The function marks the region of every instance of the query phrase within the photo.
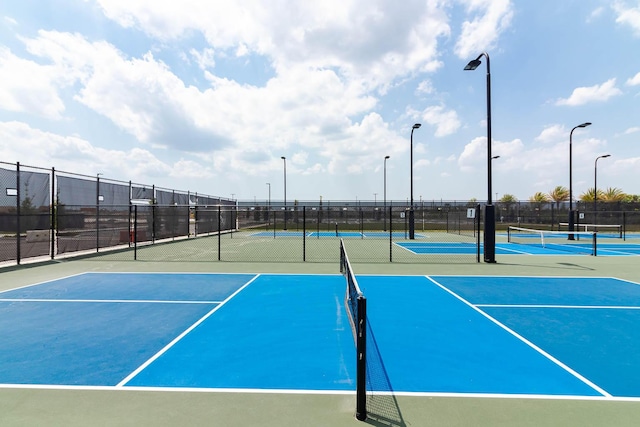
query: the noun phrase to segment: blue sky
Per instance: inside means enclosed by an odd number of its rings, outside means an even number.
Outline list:
[[[0,160],[45,167],[164,187],[248,200],[267,198],[270,183],[272,199],[283,198],[285,155],[288,200],[383,200],[384,158],[387,154],[387,199],[406,200],[410,197],[410,136],[413,123],[423,123],[413,137],[414,200],[487,199],[486,60],[476,71],[462,71],[465,65],[484,51],[490,54],[492,86],[492,154],[501,156],[493,162],[493,198],[509,193],[521,200],[569,183],[569,133],[574,126],[587,121],[594,124],[573,133],[573,190],[576,197],[593,187],[595,157],[612,154],[598,162],[598,188],[615,187],[633,195],[640,192],[640,0],[565,0],[561,1],[455,0],[388,1],[326,0],[319,2],[182,0],[24,0],[0,4]]]

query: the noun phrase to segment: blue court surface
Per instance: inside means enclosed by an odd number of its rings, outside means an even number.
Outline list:
[[[569,255],[567,256],[577,255],[584,256],[590,252],[592,245],[589,243],[582,243],[567,245],[552,245],[544,246],[532,242],[531,244],[508,243],[496,243],[496,254],[501,255],[549,255],[556,256]],[[410,242],[393,242],[397,245],[415,254],[474,254],[478,251],[475,242]],[[640,256],[640,244],[623,242],[615,243],[597,243],[597,256]],[[480,246],[481,254],[483,250],[483,245],[481,242]]]
[[[354,340],[344,305],[345,280],[339,275],[105,273],[87,273],[0,293],[0,384],[7,386],[76,386],[130,388],[183,388],[209,390],[284,390],[306,392],[354,392],[356,375]],[[640,327],[640,284],[613,278],[447,276],[394,276],[362,275],[357,278],[368,300],[369,352],[370,372],[384,372],[386,380],[375,385],[374,390],[411,394],[470,394],[640,398]]]
[[[261,231],[250,234],[253,237],[295,237],[300,238],[304,236],[311,238],[337,237],[344,238],[389,238],[389,232],[379,231],[367,231],[363,232],[353,231],[319,231],[309,231],[305,232],[301,231]],[[392,239],[399,239],[408,238],[408,232],[398,231],[396,232],[392,232]],[[424,238],[426,236],[419,233],[415,233],[415,238]]]

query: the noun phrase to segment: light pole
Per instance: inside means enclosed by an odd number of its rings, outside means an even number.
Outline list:
[[[487,124],[487,191],[488,189],[487,204],[485,208],[484,247],[484,261],[488,263],[495,263],[495,208],[492,204],[492,159],[491,150],[492,144],[491,129],[491,87],[490,64],[490,58],[487,52],[482,52],[475,60],[471,60],[464,68],[464,70],[475,70],[481,63],[480,59],[484,56],[486,59],[486,66],[487,70],[486,77]]]
[[[609,153],[605,155],[598,156],[595,160],[594,165],[594,225],[597,225],[597,164],[598,160],[602,158],[606,158],[611,156]]]
[[[387,154],[384,158],[384,206],[383,210],[384,218],[384,224],[383,226],[385,232],[386,230],[386,180],[387,160],[391,157]]]
[[[417,123],[412,126],[410,142],[410,200],[409,223],[409,239],[415,239],[415,222],[414,209],[413,186],[413,134],[414,130],[421,127],[421,123]]]
[[[586,122],[572,128],[570,133],[569,156],[569,208],[568,231],[569,231],[568,240],[575,240],[574,235],[570,233],[574,231],[575,217],[575,213],[573,209],[573,203],[572,180],[572,135],[575,129],[580,128],[584,128],[591,125],[591,122]]]
[[[286,157],[282,155],[281,159],[283,160],[284,166],[284,230],[287,230],[287,205],[286,192],[287,194],[286,187],[287,178],[286,173]]]

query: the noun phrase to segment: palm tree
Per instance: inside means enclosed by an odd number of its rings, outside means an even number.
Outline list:
[[[583,193],[579,196],[579,200],[583,202],[593,202],[594,200],[594,191],[593,187],[588,189]],[[604,194],[602,190],[598,190],[597,195],[597,199],[601,201],[603,201],[603,196]]]
[[[542,206],[547,203],[551,201],[550,197],[546,194],[541,192],[537,192],[529,198],[529,202],[533,205],[535,210],[536,218],[537,223],[540,223],[540,217]]]
[[[549,192],[549,196],[552,201],[556,203],[556,208],[559,210],[560,203],[564,202],[569,200],[569,192],[567,188],[563,186],[556,186],[553,190]]]
[[[538,204],[547,203],[551,201],[551,199],[549,195],[541,192],[536,192],[534,195],[529,198],[529,202]]]
[[[620,189],[615,187],[609,187],[603,192],[598,191],[598,198],[606,202],[619,202],[624,200],[626,196],[624,192]]]

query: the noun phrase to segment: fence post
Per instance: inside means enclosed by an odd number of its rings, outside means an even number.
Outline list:
[[[16,210],[17,214],[16,221],[16,246],[17,244],[16,251],[17,264],[20,265],[21,259],[21,241],[20,243],[21,236],[21,220],[20,222],[21,212],[20,207],[21,207],[20,170],[20,164],[18,161],[16,164],[16,188],[17,192],[16,197]]]
[[[307,261],[306,260],[306,206],[302,206],[303,212],[303,258],[303,262]]]
[[[390,206],[389,209],[389,262],[392,262],[393,240],[393,227],[392,206]]]
[[[222,260],[221,259],[221,205],[218,205],[218,254],[218,261]]]
[[[51,220],[50,229],[50,237],[49,235],[50,243],[51,259],[54,259],[55,255],[55,238],[56,216],[56,207],[57,209],[55,198],[55,168],[52,167],[51,172],[51,215],[50,222]]]
[[[137,234],[138,214],[137,216],[138,211],[138,207],[136,204],[134,207],[134,231],[133,235],[134,255],[134,260],[137,260],[137,238],[138,232]]]

